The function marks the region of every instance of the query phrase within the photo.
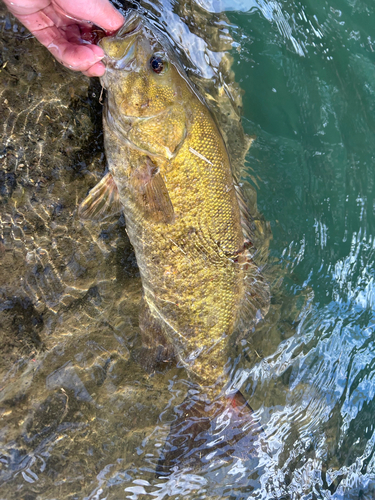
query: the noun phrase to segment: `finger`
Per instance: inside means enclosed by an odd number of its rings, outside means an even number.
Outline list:
[[[103,75],[104,75],[106,69],[104,64],[101,62],[97,62],[99,63],[96,63],[85,71],[83,71],[83,74],[89,77],[99,77]]]
[[[73,43],[79,44],[82,43],[81,31],[80,27],[76,24],[73,24],[59,29],[63,31],[65,37],[68,42]]]
[[[4,0],[4,2],[12,13],[17,16],[22,15],[26,15],[33,14],[45,8],[50,4],[50,0]]]
[[[35,13],[27,15],[17,15],[17,17],[22,23],[31,33],[35,34],[35,32],[45,29],[47,27],[54,27],[54,22],[42,11],[40,11]]]
[[[82,45],[68,42],[60,31],[54,26],[50,27],[47,27],[41,30],[34,31],[35,37],[45,46],[46,46],[55,58],[64,65],[76,71],[85,71],[103,58],[105,52],[99,46],[93,45]]]
[[[48,5],[45,9],[26,15],[18,14],[16,16],[33,34],[36,30],[40,30],[48,26],[54,26],[58,27],[61,26],[65,27],[70,26],[77,25],[77,21],[76,21],[65,16],[62,13],[55,10],[52,5]]]
[[[56,4],[68,14],[77,19],[89,21],[93,23],[107,31],[114,31],[120,28],[124,22],[124,19],[121,13],[107,0],[92,0],[88,10],[87,0],[53,0]]]
[[[51,44],[48,48],[55,58],[63,64],[71,69],[84,72],[86,71],[95,64],[98,63],[103,56],[103,53],[99,56],[92,50],[93,46],[72,44],[64,40],[57,45]]]

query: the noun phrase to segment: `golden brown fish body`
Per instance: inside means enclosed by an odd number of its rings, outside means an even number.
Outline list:
[[[117,198],[124,210],[128,235],[134,248],[143,286],[143,310],[140,326],[147,347],[172,345],[174,353],[203,386],[211,386],[222,380],[227,359],[225,348],[239,318],[240,312],[249,300],[249,267],[260,281],[256,266],[248,259],[246,235],[243,229],[244,219],[226,148],[219,130],[209,110],[188,81],[163,35],[152,27],[137,13],[132,13],[116,36],[103,38],[101,45],[106,53],[106,72],[101,81],[107,92],[104,120],[105,147],[109,172],[101,184],[108,197]],[[82,212],[89,211],[95,197],[92,193],[82,205]]]

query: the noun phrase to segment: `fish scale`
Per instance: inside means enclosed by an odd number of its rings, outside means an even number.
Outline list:
[[[220,392],[224,383],[228,341],[244,311],[251,311],[252,316],[261,307],[261,316],[268,307],[267,286],[247,250],[249,235],[242,229],[249,226],[242,199],[238,195],[226,147],[215,121],[206,105],[188,80],[166,39],[139,14],[134,11],[117,35],[101,39],[100,43],[105,52],[106,74],[100,79],[108,94],[104,114],[104,138],[109,171],[107,175],[108,192],[99,194],[117,200],[124,211],[127,232],[135,251],[143,286],[143,295],[140,327],[145,346],[159,355],[162,347],[188,369],[196,383]],[[90,194],[79,210],[82,216],[89,212],[93,202]],[[156,59],[161,72],[156,73],[149,62]],[[98,207],[108,207],[106,203],[99,203]],[[246,303],[253,299],[252,308]]]

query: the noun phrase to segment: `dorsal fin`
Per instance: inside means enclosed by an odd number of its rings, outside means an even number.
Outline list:
[[[244,237],[244,245],[236,257],[237,264],[242,267],[244,274],[245,299],[242,304],[239,313],[239,321],[241,330],[248,330],[250,326],[253,326],[261,320],[268,312],[270,303],[270,287],[263,275],[261,266],[257,265],[254,259],[257,252],[254,242],[254,233],[256,228],[250,213],[241,188],[237,182],[234,185],[240,211],[241,225]]]
[[[244,237],[245,244],[251,243],[249,244],[253,245],[254,233],[255,226],[254,228],[253,220],[242,192],[241,188],[235,180],[234,185],[235,191],[240,211],[241,225]]]

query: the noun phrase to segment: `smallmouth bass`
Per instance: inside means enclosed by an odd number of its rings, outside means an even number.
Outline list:
[[[124,211],[127,232],[134,249],[142,280],[143,296],[140,326],[144,346],[160,360],[175,358],[186,367],[196,383],[210,388],[211,394],[220,391],[226,381],[225,366],[228,358],[226,349],[230,335],[234,332],[242,317],[253,320],[264,315],[268,307],[269,293],[260,271],[252,260],[249,217],[239,189],[233,177],[229,157],[219,129],[203,99],[191,84],[165,36],[136,11],[127,14],[125,23],[116,35],[104,38],[99,42],[105,53],[106,74],[100,80],[107,93],[103,120],[105,147],[109,172],[81,204],[79,212],[83,218]]]

